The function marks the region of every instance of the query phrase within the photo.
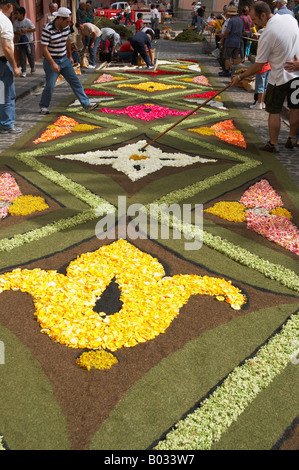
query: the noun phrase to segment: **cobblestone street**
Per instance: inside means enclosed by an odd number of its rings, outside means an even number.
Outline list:
[[[44,76],[44,72],[42,66],[42,61],[37,62],[37,72],[33,75],[16,79],[16,91],[17,95],[16,110],[16,124],[23,129],[22,135],[26,132],[37,122],[41,120],[43,116],[39,115],[39,99],[43,88]],[[195,59],[204,63],[208,68],[211,74],[218,79],[220,84],[224,86],[230,82],[230,78],[218,77],[219,67],[218,61],[210,54],[214,44],[207,41],[198,44],[192,43],[183,43],[159,39],[154,42],[158,59],[174,59],[178,58]],[[227,91],[237,108],[242,112],[256,132],[262,143],[268,141],[267,114],[265,110],[252,110],[248,107],[253,103],[253,92],[249,92],[244,89],[234,87]],[[287,119],[282,118],[280,137],[280,153],[276,156],[284,166],[295,181],[299,184],[299,179],[298,158],[299,150],[295,149],[291,150],[285,149],[284,144],[287,139],[289,130]],[[71,92],[69,85],[65,81],[61,81],[56,87],[51,104],[51,109],[59,105],[61,99]],[[1,136],[0,151],[4,150],[21,135]],[[86,70],[80,77],[82,82],[86,81],[93,71]]]

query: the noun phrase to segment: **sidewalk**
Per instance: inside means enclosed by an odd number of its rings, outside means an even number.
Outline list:
[[[23,98],[39,87],[44,85],[45,81],[45,75],[42,64],[42,60],[38,60],[40,61],[36,61],[36,71],[34,74],[30,74],[30,66],[27,66],[27,74],[26,78],[19,77],[15,79],[16,100]],[[29,69],[29,74],[28,72]]]

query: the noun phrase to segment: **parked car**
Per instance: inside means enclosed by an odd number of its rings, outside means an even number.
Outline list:
[[[110,9],[116,9],[125,10],[128,5],[128,3],[126,2],[117,2],[112,4],[111,4],[109,8]]]

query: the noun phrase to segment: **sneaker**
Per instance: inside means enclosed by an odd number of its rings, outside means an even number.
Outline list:
[[[231,72],[226,70],[222,72],[219,72],[218,74],[219,76],[224,77],[229,77],[231,76]]]
[[[95,69],[96,66],[94,65],[89,64],[86,68],[91,69]]]
[[[263,103],[258,103],[258,102],[252,105],[250,105],[250,109],[262,110],[263,108]]]
[[[22,72],[20,76],[20,77],[25,78],[26,78],[26,72]]]
[[[288,137],[288,138],[285,144],[285,148],[290,149],[292,149],[297,146],[296,138]]]
[[[31,74],[35,73],[36,71],[36,69],[34,68],[32,69],[31,70]]]
[[[260,150],[263,150],[268,152],[277,153],[279,152],[278,147],[270,142],[269,140],[267,143],[259,147]]]
[[[23,130],[24,129],[20,128],[14,126],[14,127],[8,129],[4,129],[0,127],[0,133],[5,134],[18,134],[22,132]]]
[[[49,114],[49,112],[48,108],[43,107],[41,108],[40,109],[40,114],[45,115]]]
[[[98,107],[98,103],[94,102],[91,102],[88,106],[84,107],[84,110],[88,112],[89,111],[91,111]]]
[[[147,70],[154,70],[154,66],[149,66],[148,65]]]
[[[263,109],[267,108],[266,107],[266,105],[263,101],[262,104]]]

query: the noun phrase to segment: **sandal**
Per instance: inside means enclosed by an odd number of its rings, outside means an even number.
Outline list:
[[[285,148],[292,149],[297,146],[296,138],[294,137],[295,138],[291,137],[288,137],[288,138],[285,144]]]
[[[278,146],[277,146],[273,144],[269,141],[267,143],[259,147],[259,149],[270,152],[275,153],[279,153]]]

